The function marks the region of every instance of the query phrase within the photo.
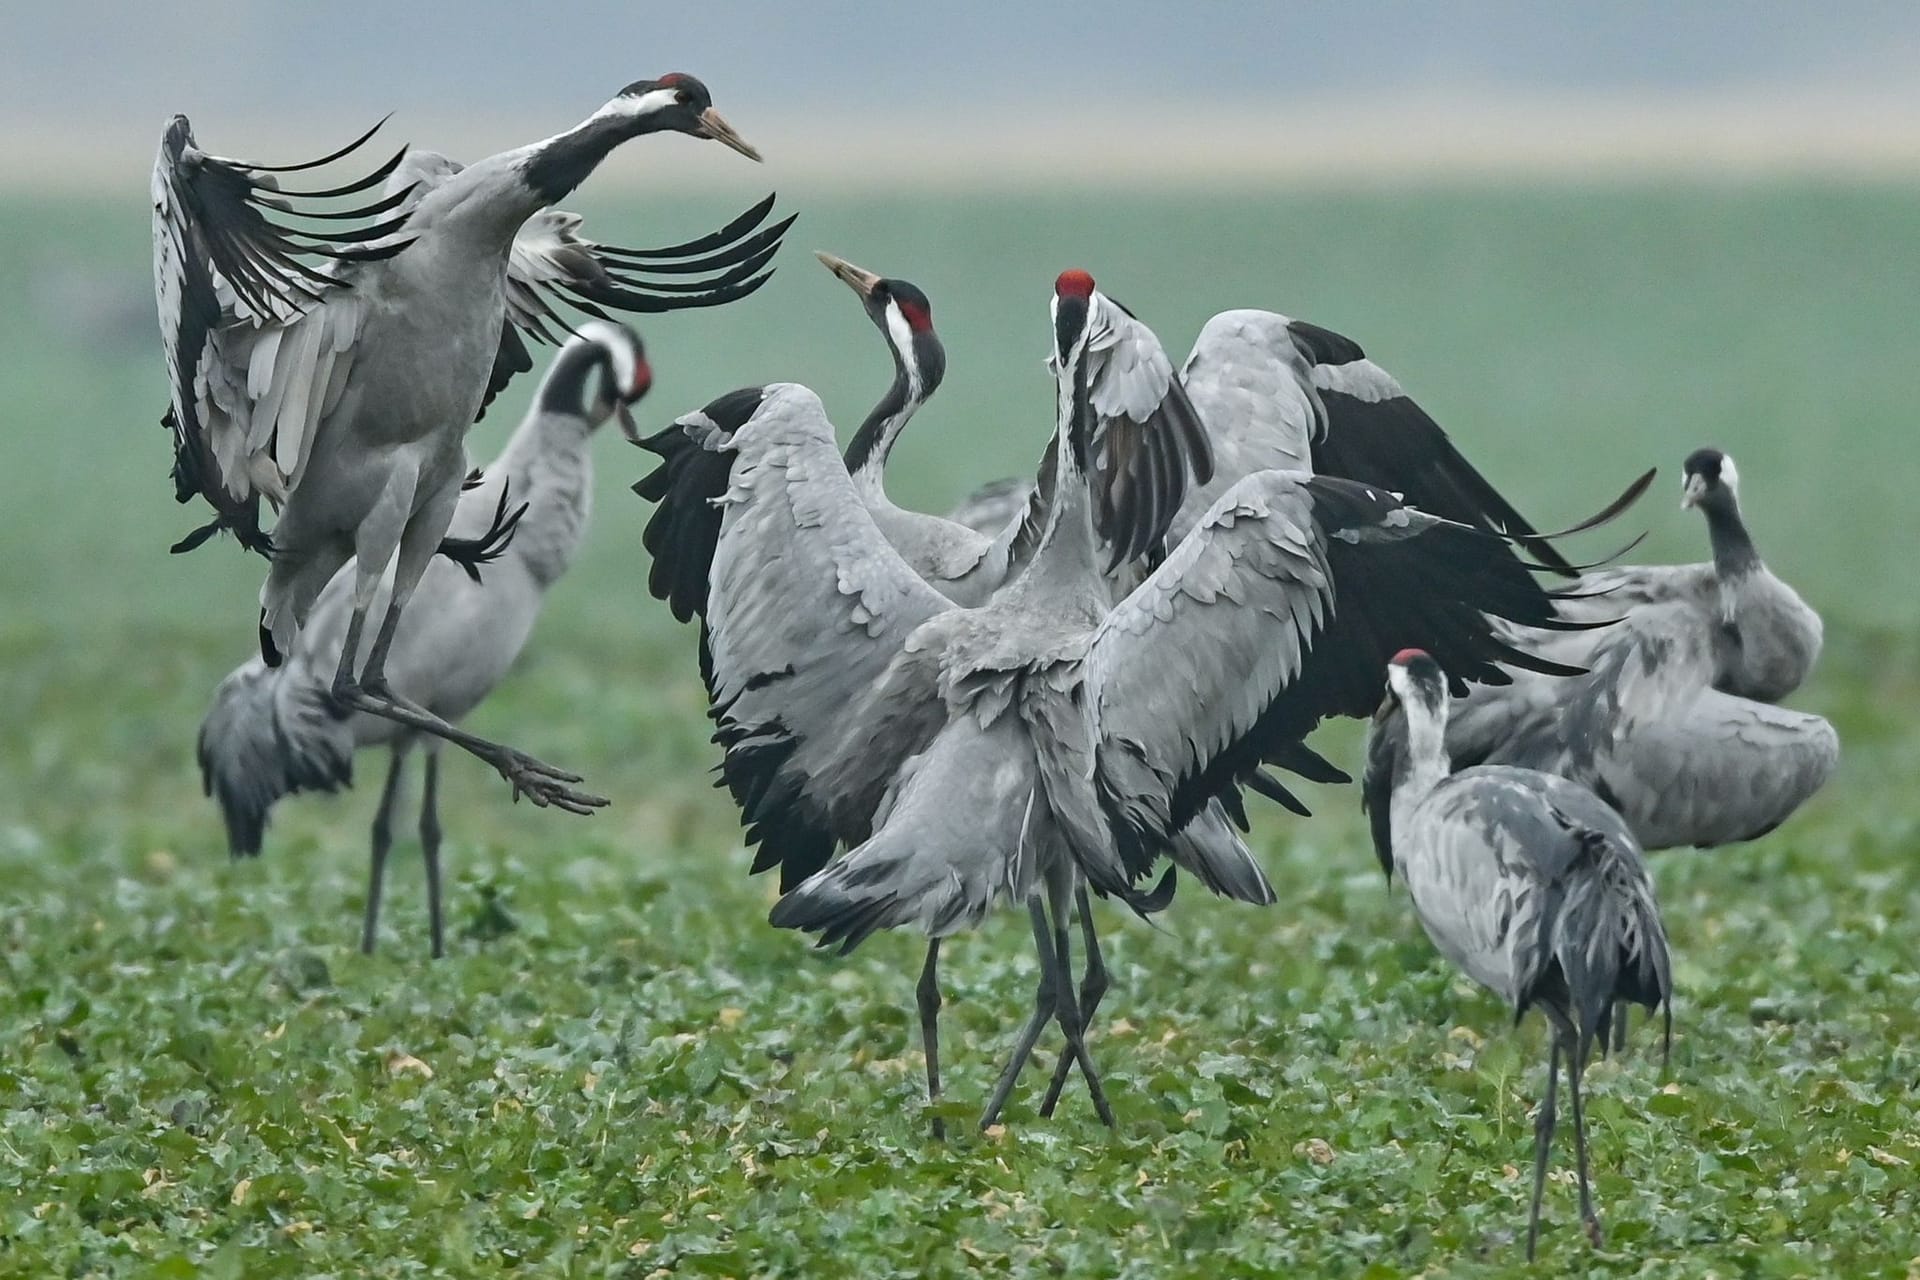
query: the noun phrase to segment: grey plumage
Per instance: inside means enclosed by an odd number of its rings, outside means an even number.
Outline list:
[[[1581,1081],[1592,1046],[1605,1043],[1616,1000],[1667,1009],[1671,1019],[1671,960],[1657,902],[1635,838],[1616,812],[1585,788],[1548,773],[1489,765],[1451,773],[1443,744],[1449,697],[1440,667],[1425,653],[1406,651],[1387,667],[1394,704],[1376,723],[1370,744],[1366,792],[1382,866],[1405,883],[1422,926],[1444,956],[1508,1003],[1518,1018],[1538,1006],[1554,1028],[1547,1091],[1539,1116],[1527,1252],[1534,1257],[1547,1156],[1555,1121],[1555,1093],[1560,1059],[1565,1056],[1573,1105],[1582,1217],[1596,1246],[1600,1234],[1589,1191]]]
[[[458,169],[359,209],[320,214],[352,223],[387,214],[385,221],[338,231],[291,230],[267,219],[263,207],[313,218],[316,202],[363,191],[387,177],[404,155],[358,181],[305,196],[285,191],[269,167],[214,157],[198,149],[184,116],[168,123],[153,175],[156,291],[172,396],[177,498],[206,497],[222,524],[264,550],[258,503],[274,506],[270,567],[261,594],[262,651],[270,665],[292,648],[323,588],[350,559],[356,566],[349,634],[330,690],[337,701],[450,741],[485,759],[533,801],[584,813],[602,801],[571,789],[577,778],[506,747],[474,737],[390,696],[385,666],[400,618],[451,523],[467,469],[462,440],[500,378],[526,361],[518,336],[507,326],[509,265],[526,222],[568,195],[618,144],[645,133],[673,128],[753,153],[712,109],[705,86],[678,75],[633,84],[571,130]],[[384,589],[388,599],[362,669],[352,667],[365,618]],[[627,300],[585,281],[573,290],[584,298],[621,307]]]
[[[646,390],[651,377],[638,339],[622,326],[590,320],[552,362],[528,414],[476,486],[463,493],[452,530],[464,536],[486,528],[505,500],[523,509],[512,539],[477,580],[446,558],[430,563],[395,637],[389,669],[396,693],[449,724],[463,720],[504,678],[529,638],[548,591],[569,567],[589,520],[592,472],[589,433]],[[364,747],[387,746],[394,758],[376,822],[375,865],[363,944],[373,946],[385,841],[404,760],[415,744],[426,746],[431,768],[438,741],[388,719],[350,711],[331,698],[330,683],[349,633],[357,568],[350,563],[326,586],[298,638],[278,668],[256,655],[222,681],[199,735],[198,752],[206,790],[220,805],[234,856],[257,855],[270,809],[282,796],[310,790],[333,791],[352,782],[352,755]],[[432,902],[434,955],[442,951],[437,893]],[[389,571],[378,599],[382,604],[392,585]]]
[[[851,947],[878,928],[915,923],[936,938],[973,923],[1004,898],[1029,902],[1045,974],[1035,1013],[987,1111],[990,1121],[1045,1020],[1058,1020],[1106,1116],[1082,1038],[1083,1012],[1069,989],[1064,911],[1079,877],[1122,898],[1183,839],[1233,835],[1215,811],[1266,754],[1298,742],[1326,714],[1369,714],[1378,698],[1378,647],[1410,632],[1439,637],[1468,678],[1501,678],[1493,659],[1525,660],[1492,639],[1482,611],[1544,622],[1552,603],[1499,541],[1411,510],[1374,488],[1300,474],[1256,473],[1224,495],[1197,530],[1117,608],[1104,572],[1106,547],[1158,544],[1206,440],[1163,402],[1175,386],[1169,369],[1122,347],[1152,336],[1072,272],[1056,287],[1057,469],[1039,544],[1028,567],[981,608],[955,608],[899,559],[855,495],[817,397],[792,383],[736,394],[683,421],[666,466],[641,487],[662,504],[648,530],[659,594],[706,618],[706,673],[729,781],[765,866],[805,855],[772,920]],[[818,871],[838,839],[855,847]]]
[[[1645,848],[1713,846],[1755,838],[1780,824],[1825,783],[1838,763],[1839,743],[1831,724],[1817,716],[1770,705],[1799,684],[1820,650],[1821,625],[1817,614],[1763,565],[1738,516],[1737,473],[1725,455],[1703,449],[1688,459],[1685,483],[1689,503],[1707,511],[1715,555],[1708,565],[1622,567],[1587,574],[1559,608],[1577,621],[1623,620],[1601,629],[1532,636],[1514,628],[1512,638],[1591,670],[1577,679],[1549,682],[1520,673],[1509,687],[1474,690],[1448,722],[1448,751],[1458,762],[1515,764],[1561,774],[1595,791],[1620,810]]]
[[[957,504],[947,514],[947,519],[988,537],[995,536],[1026,511],[1034,489],[1033,480],[1021,477],[1006,477],[980,486]]]

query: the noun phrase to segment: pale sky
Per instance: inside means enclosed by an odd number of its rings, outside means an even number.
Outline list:
[[[399,136],[471,155],[569,125],[629,81],[679,69],[701,76],[741,131],[799,167],[827,172],[878,159],[909,172],[1004,156],[1013,172],[1041,171],[1061,157],[1096,171],[1350,169],[1613,162],[1746,164],[1766,160],[1899,170],[1920,154],[1920,4],[1891,0],[1827,3],[1670,0],[1300,3],[984,0],[944,5],[705,0],[554,3],[478,0],[457,4],[198,0],[135,4],[77,1],[9,6],[0,21],[0,96],[26,172],[110,173],[143,168],[162,119],[183,110],[221,151],[257,153],[271,141],[327,141],[391,110]]]

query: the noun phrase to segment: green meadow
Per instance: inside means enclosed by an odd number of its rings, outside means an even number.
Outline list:
[[[613,806],[588,820],[511,805],[499,780],[451,753],[444,788],[450,955],[430,964],[417,859],[396,849],[378,955],[357,952],[372,793],[385,761],[363,756],[358,791],[283,803],[260,861],[233,865],[193,764],[193,737],[213,686],[253,645],[258,566],[225,540],[177,557],[165,548],[202,518],[172,503],[143,193],[117,200],[0,199],[0,1266],[0,1275],[424,1275],[1518,1275],[1545,1040],[1443,965],[1372,858],[1354,788],[1309,789],[1310,821],[1261,808],[1254,833],[1281,900],[1261,911],[1185,892],[1157,928],[1101,914],[1115,985],[1091,1038],[1121,1125],[1106,1132],[1078,1092],[1043,1122],[1032,1070],[997,1132],[971,1128],[1032,996],[1030,936],[1016,911],[944,952],[947,1144],[929,1142],[912,993],[920,940],[888,935],[841,961],[765,924],[772,886],[749,876],[734,811],[716,790],[691,635],[645,594],[644,505],[626,489],[648,462],[610,430],[598,439],[595,525],[516,673],[470,724],[581,772]],[[1625,1276],[1911,1276],[1920,1258],[1920,800],[1920,503],[1920,191],[1900,185],[1634,185],[992,193],[783,194],[800,215],[771,285],[739,306],[641,321],[657,380],[637,416],[653,426],[743,383],[806,381],[850,432],[890,376],[882,346],[850,294],[811,260],[815,246],[923,287],[949,352],[949,378],[897,453],[897,498],[934,509],[1035,459],[1051,426],[1045,299],[1059,269],[1080,265],[1157,330],[1177,359],[1214,310],[1264,305],[1355,336],[1539,524],[1570,524],[1654,464],[1662,478],[1630,516],[1581,545],[1599,555],[1644,528],[1646,559],[1701,558],[1704,530],[1677,506],[1680,458],[1702,443],[1734,453],[1760,549],[1829,619],[1827,656],[1795,703],[1835,718],[1847,752],[1839,778],[1784,829],[1743,848],[1661,855],[1654,871],[1677,957],[1677,1040],[1664,1069],[1653,1036],[1591,1071],[1589,1114],[1605,1247],[1590,1249],[1576,1220],[1570,1138],[1547,1198],[1541,1269]],[[631,246],[687,239],[749,202],[752,197],[580,202],[598,238]],[[528,401],[528,377],[473,432],[475,461],[491,456]],[[1357,765],[1358,732],[1338,725],[1322,748]]]

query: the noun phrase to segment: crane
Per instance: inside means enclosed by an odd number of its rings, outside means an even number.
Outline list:
[[[287,192],[280,176],[343,158],[373,134],[306,165],[266,166],[221,158],[199,149],[187,118],[175,115],[164,132],[153,175],[156,293],[172,398],[176,497],[204,496],[223,525],[272,553],[261,595],[261,652],[270,666],[291,647],[322,589],[350,559],[357,565],[347,635],[330,689],[336,703],[454,743],[489,763],[533,802],[584,814],[605,802],[571,786],[580,779],[516,749],[469,734],[394,695],[385,670],[401,617],[448,528],[467,472],[462,441],[492,390],[530,361],[515,328],[511,274],[522,228],[572,192],[621,142],[670,130],[717,141],[752,159],[759,156],[714,109],[705,84],[676,73],[630,84],[574,128],[458,170],[417,194],[404,188],[358,210],[325,209],[325,201],[367,191],[405,159],[404,151],[365,178],[317,191]],[[582,276],[581,251],[548,226],[554,278],[522,282],[536,290]],[[272,220],[264,210],[326,222],[393,216],[347,230],[319,230]],[[386,606],[359,670],[360,635],[392,567]],[[575,294],[622,307],[621,284],[587,281]],[[269,540],[258,528],[262,497],[279,512]],[[736,296],[757,287],[749,280],[730,285]]]
[[[1639,647],[1648,661],[1677,663],[1665,681],[1683,680],[1688,700],[1709,690],[1752,703],[1776,703],[1793,693],[1810,673],[1822,646],[1821,616],[1764,563],[1745,524],[1739,501],[1739,472],[1731,457],[1716,448],[1694,450],[1683,462],[1682,507],[1703,513],[1713,557],[1702,564],[1616,566],[1587,573],[1558,609],[1562,617],[1582,623],[1624,617],[1635,622],[1630,628],[1510,637],[1570,664],[1590,667],[1621,659],[1624,644]],[[1477,690],[1457,708],[1449,723],[1448,747],[1454,758],[1471,764],[1525,750],[1537,760],[1543,739],[1552,737],[1566,707],[1588,695],[1521,675],[1510,686]],[[1715,839],[1667,840],[1636,824],[1647,846],[1723,842]]]
[[[1552,1043],[1545,1093],[1536,1120],[1535,1161],[1527,1240],[1528,1261],[1535,1257],[1547,1162],[1556,1122],[1556,1086],[1564,1059],[1573,1114],[1581,1216],[1595,1247],[1602,1237],[1592,1202],[1581,1085],[1592,1045],[1605,1045],[1616,1000],[1666,1010],[1668,1045],[1671,1040],[1671,961],[1664,926],[1638,843],[1619,815],[1591,791],[1555,775],[1506,766],[1483,766],[1452,772],[1444,749],[1450,690],[1442,664],[1419,648],[1396,652],[1387,667],[1388,698],[1370,733],[1364,792],[1377,855],[1388,877],[1401,876],[1425,932],[1444,957],[1511,1005],[1517,1019],[1537,1006],[1552,1025]]]
[[[395,690],[447,723],[459,723],[497,687],[527,643],[550,589],[570,565],[589,519],[592,476],[590,436],[611,416],[636,437],[627,406],[645,394],[653,377],[639,338],[623,325],[589,319],[551,362],[528,413],[481,481],[463,495],[452,526],[458,531],[495,525],[511,500],[520,504],[508,522],[513,539],[486,560],[484,577],[442,557],[431,562],[396,633],[391,659]],[[222,680],[199,734],[198,752],[205,788],[221,808],[234,858],[258,856],[271,807],[284,795],[351,785],[353,754],[369,747],[387,747],[391,760],[372,828],[370,873],[361,949],[371,955],[376,942],[384,875],[406,763],[415,745],[423,748],[425,775],[419,826],[426,874],[432,956],[444,955],[438,809],[439,741],[397,722],[336,704],[330,690],[350,626],[358,567],[349,562],[328,583],[283,663],[272,668],[257,654]],[[392,589],[389,571],[375,602]]]
[[[1080,882],[1130,901],[1153,863],[1239,803],[1235,790],[1253,765],[1302,738],[1327,714],[1368,715],[1379,697],[1373,646],[1415,631],[1456,657],[1464,678],[1502,678],[1494,660],[1529,661],[1493,639],[1483,613],[1550,621],[1553,604],[1500,540],[1408,509],[1380,489],[1296,473],[1259,472],[1223,496],[1203,526],[1116,608],[1106,571],[1159,543],[1191,477],[1207,477],[1207,441],[1151,331],[1096,289],[1086,272],[1068,271],[1054,285],[1052,361],[1058,387],[1052,494],[1028,568],[980,608],[956,608],[899,559],[857,497],[817,397],[794,383],[740,391],[681,421],[690,440],[664,489],[655,554],[671,566],[662,585],[705,618],[703,660],[724,768],[764,867],[794,868],[771,919],[848,950],[881,928],[918,924],[932,943],[977,922],[999,901],[1026,902],[1042,969],[1034,1010],[982,1119],[993,1122],[1046,1022],[1059,1022],[1103,1121],[1112,1118],[1085,1046],[1064,921]],[[936,947],[931,944],[919,991],[931,1097],[938,1097]],[[837,838],[856,847],[829,863]]]

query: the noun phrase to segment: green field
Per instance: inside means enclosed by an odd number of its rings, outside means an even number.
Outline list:
[[[252,647],[257,567],[225,542],[176,558],[164,546],[200,520],[170,501],[143,199],[122,202],[0,201],[0,802],[0,1275],[808,1274],[1517,1275],[1544,1040],[1438,962],[1398,893],[1383,889],[1351,788],[1315,791],[1311,822],[1264,811],[1255,831],[1281,899],[1265,912],[1184,895],[1158,930],[1104,915],[1116,985],[1092,1041],[1122,1125],[1109,1136],[1078,1094],[1042,1123],[1033,1075],[995,1137],[969,1130],[1032,994],[1030,939],[1013,913],[947,950],[946,1083],[960,1138],[928,1143],[912,997],[918,939],[886,936],[839,962],[764,924],[771,886],[748,878],[732,809],[715,790],[690,637],[645,596],[637,452],[605,435],[594,534],[515,677],[472,723],[583,773],[615,806],[587,821],[510,806],[498,780],[454,759],[447,788],[450,958],[430,965],[416,862],[394,859],[381,954],[357,954],[371,791],[284,804],[259,863],[233,865],[192,763],[192,738],[212,685]],[[1841,777],[1784,830],[1745,849],[1663,856],[1654,869],[1677,955],[1678,1035],[1669,1072],[1644,1037],[1625,1061],[1593,1068],[1590,1112],[1606,1249],[1587,1248],[1568,1181],[1549,1185],[1542,1268],[1653,1276],[1909,1276],[1920,1263],[1920,806],[1910,797],[1920,753],[1919,366],[1920,190],[1806,185],[941,196],[807,196],[778,279],[748,304],[644,325],[658,379],[639,417],[655,424],[743,382],[806,380],[850,429],[886,382],[886,358],[855,304],[803,251],[819,246],[923,285],[949,349],[950,379],[901,452],[898,497],[933,507],[1033,459],[1050,424],[1044,298],[1059,268],[1085,265],[1180,352],[1212,310],[1267,305],[1356,335],[1541,523],[1582,516],[1648,464],[1665,472],[1635,518],[1650,558],[1698,557],[1702,532],[1676,509],[1678,459],[1705,442],[1734,452],[1761,550],[1829,616],[1829,654],[1797,704],[1834,716],[1847,746]],[[701,199],[588,208],[606,240],[677,241],[731,210]],[[472,448],[487,457],[523,408],[530,382],[488,416]],[[1358,735],[1341,732],[1325,748],[1352,764]]]

